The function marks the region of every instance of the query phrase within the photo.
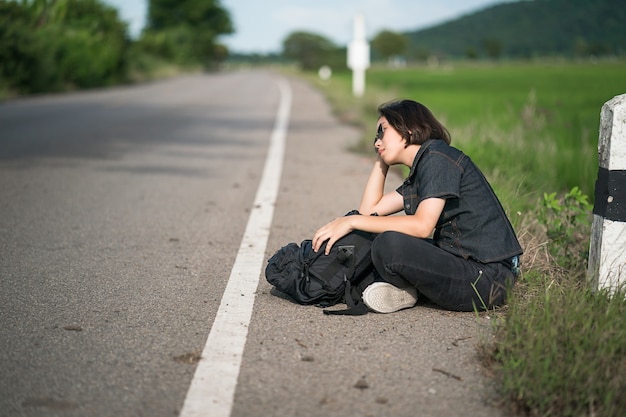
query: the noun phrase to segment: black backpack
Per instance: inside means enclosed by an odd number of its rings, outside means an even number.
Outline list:
[[[292,242],[278,250],[268,261],[265,272],[266,280],[281,292],[288,295],[295,301],[304,305],[314,305],[320,307],[329,307],[342,302],[347,304],[347,310],[324,310],[324,314],[357,315],[367,314],[368,310],[361,298],[363,290],[376,279],[376,272],[371,259],[371,244],[376,235],[360,231],[353,231],[335,242],[329,254],[325,255],[325,242],[317,253],[313,251],[311,239],[303,240],[300,245]]]

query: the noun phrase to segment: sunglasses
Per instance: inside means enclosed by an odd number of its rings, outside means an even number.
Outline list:
[[[374,143],[376,143],[377,140],[382,139],[384,135],[384,131],[381,123],[378,127],[377,133],[374,139]]]

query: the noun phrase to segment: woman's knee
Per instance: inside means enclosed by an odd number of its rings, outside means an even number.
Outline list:
[[[384,264],[392,255],[398,251],[399,237],[400,233],[391,231],[387,231],[382,233],[381,233],[376,237],[372,243],[371,251],[372,259],[375,264]]]
[[[384,281],[391,283],[398,287],[403,287],[408,284],[401,275],[400,270],[404,268],[402,257],[403,248],[407,247],[402,241],[408,236],[397,232],[388,231],[380,234],[374,239],[371,249],[371,256],[374,266]]]
[[[372,253],[387,253],[391,254],[396,253],[400,253],[408,249],[412,251],[423,249],[424,246],[432,246],[428,239],[422,239],[401,232],[391,231],[387,231],[379,234],[374,240],[372,246]]]
[[[372,260],[377,268],[381,268],[391,264],[404,264],[414,262],[417,254],[421,253],[426,250],[425,246],[430,245],[427,240],[417,238],[400,232],[392,231],[387,231],[380,234],[374,239],[371,249]]]

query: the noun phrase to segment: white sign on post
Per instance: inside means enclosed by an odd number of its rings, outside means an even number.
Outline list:
[[[365,71],[370,65],[370,47],[365,36],[365,26],[364,17],[361,15],[356,15],[354,19],[353,39],[348,46],[348,51],[347,62],[348,66],[353,72],[353,95],[359,97],[363,96],[365,89]]]

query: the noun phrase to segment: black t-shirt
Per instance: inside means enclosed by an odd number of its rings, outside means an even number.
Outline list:
[[[444,208],[435,228],[434,241],[440,248],[466,259],[470,258],[485,263],[503,261],[523,252],[514,231],[497,197],[484,176],[468,156],[441,140],[428,140],[421,147],[416,156],[409,175],[404,182],[397,190],[403,196],[405,213],[410,216],[415,213],[420,202],[428,198],[442,198],[446,200]]]

